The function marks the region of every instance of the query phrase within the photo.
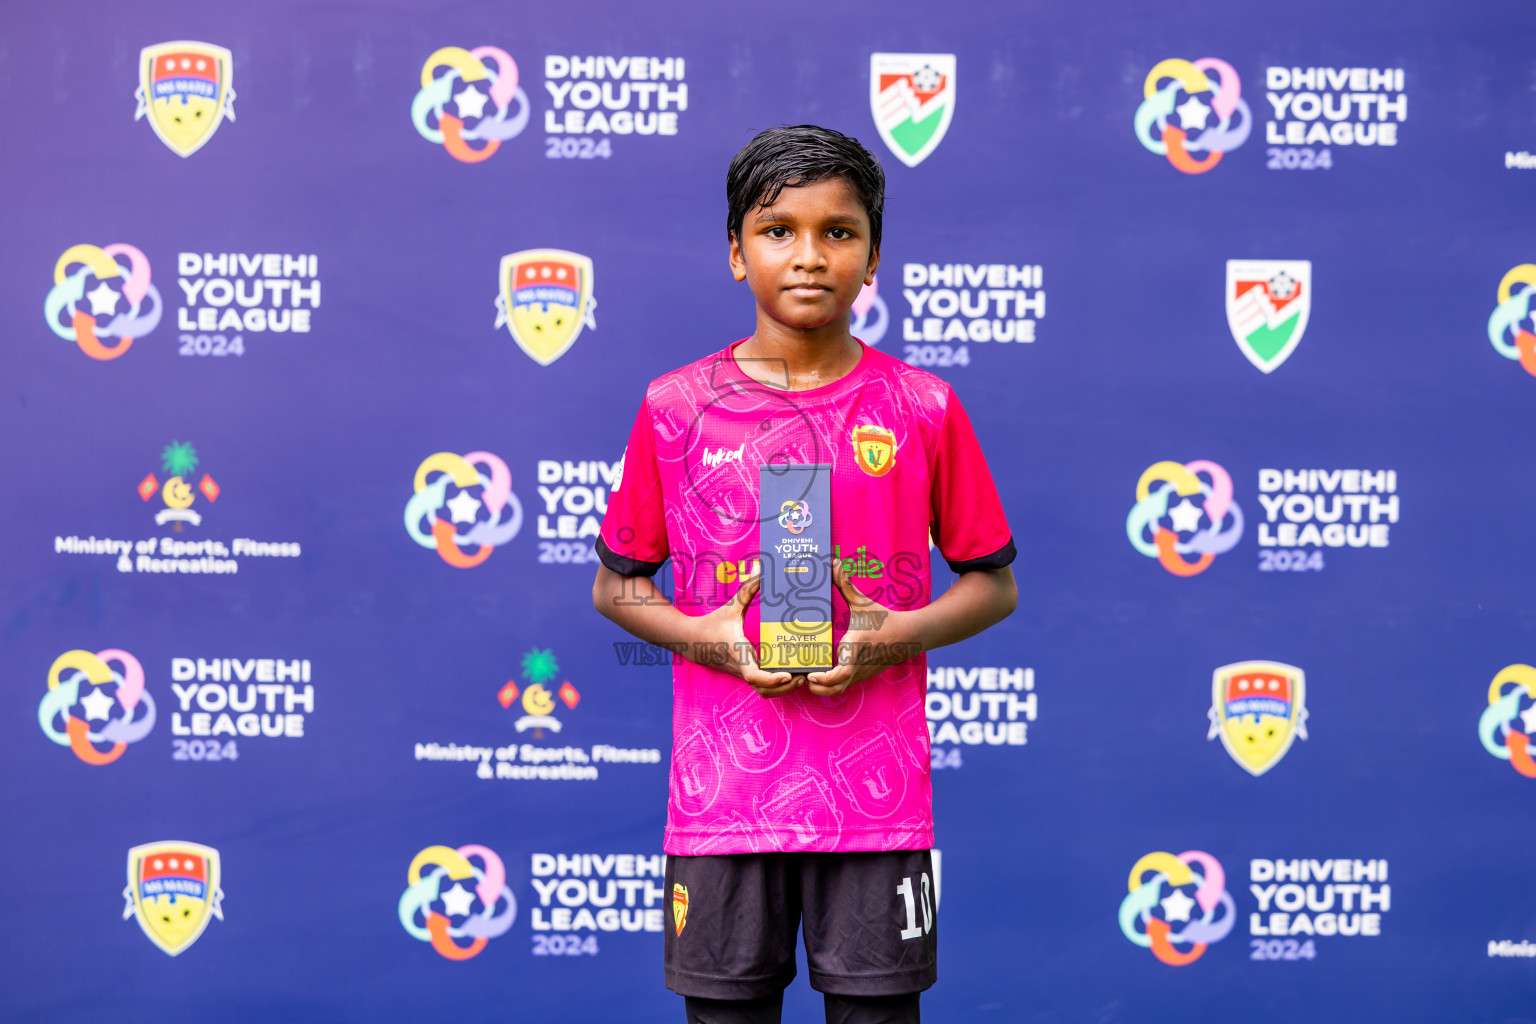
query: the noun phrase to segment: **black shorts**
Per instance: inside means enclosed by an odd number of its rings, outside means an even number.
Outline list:
[[[664,943],[666,987],[684,996],[732,1000],[757,999],[783,990],[795,976],[796,933],[802,919],[811,986],[819,991],[839,995],[895,995],[919,992],[935,984],[937,934],[930,850],[844,853],[775,853],[667,857],[664,885],[671,898]]]

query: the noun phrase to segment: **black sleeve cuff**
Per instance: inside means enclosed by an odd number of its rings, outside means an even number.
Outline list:
[[[652,562],[638,560],[621,555],[613,551],[606,543],[602,537],[598,536],[595,543],[595,550],[602,564],[615,573],[625,576],[654,576],[665,563],[665,559]],[[1012,546],[1010,541],[1010,552]]]
[[[1017,552],[1011,536],[1004,546],[993,553],[976,558],[960,561],[945,559],[951,570],[958,574],[971,571],[999,569],[1008,565],[1015,559]]]

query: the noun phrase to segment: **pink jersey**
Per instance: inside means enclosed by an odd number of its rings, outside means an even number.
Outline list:
[[[677,607],[691,616],[705,614],[733,596],[758,552],[758,467],[779,462],[832,465],[832,552],[858,591],[893,609],[919,608],[930,602],[929,536],[955,572],[1007,565],[1015,551],[995,485],[965,412],[947,382],[866,346],[857,367],[845,377],[813,390],[785,391],[753,381],[734,361],[734,346],[652,381],[628,441],[620,483],[613,489],[597,547],[604,564],[623,575],[651,575],[671,558]],[[921,654],[828,699],[801,688],[782,698],[763,698],[736,676],[686,660],[674,659],[674,713],[666,853],[680,855],[785,851],[869,851],[930,848],[933,844],[929,740],[925,714],[926,660]],[[847,603],[834,593],[834,644],[847,628]],[[759,635],[756,599],[746,615],[745,635]]]

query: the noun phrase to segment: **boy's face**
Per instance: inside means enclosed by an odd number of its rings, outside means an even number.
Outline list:
[[[868,215],[850,184],[835,176],[805,186],[784,188],[772,207],[757,207],[745,216],[739,236],[731,239],[730,262],[735,279],[748,282],[759,308],[779,322],[796,329],[815,329],[847,316],[862,287],[873,281],[879,262],[879,248],[873,245]]]

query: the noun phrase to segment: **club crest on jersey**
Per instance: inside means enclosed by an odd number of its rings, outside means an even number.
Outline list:
[[[234,121],[231,52],[223,47],[192,41],[175,41],[142,48],[139,60],[139,80],[135,120],[147,117],[156,135],[174,152],[187,158],[204,145],[224,120]]]
[[[697,724],[678,744],[673,760],[676,772],[676,786],[673,792],[673,801],[682,814],[696,816],[708,810],[718,798],[722,774],[720,755],[708,732]]]
[[[1213,700],[1209,715],[1211,724],[1208,739],[1219,737],[1231,757],[1250,774],[1258,777],[1283,759],[1296,738],[1307,739],[1304,671],[1294,666],[1269,661],[1249,661],[1219,667],[1213,674]]]
[[[850,797],[857,808],[871,818],[884,818],[897,811],[906,794],[908,772],[902,762],[896,738],[889,728],[883,724],[862,731],[848,740],[846,744],[831,755],[830,761],[833,773],[841,790]]]
[[[886,475],[893,466],[897,444],[894,431],[875,425],[860,425],[853,429],[851,437],[859,466],[866,474],[877,477]]]
[[[595,329],[593,283],[593,260],[570,251],[551,249],[534,249],[503,256],[500,266],[496,327],[506,325],[513,338],[528,355],[541,365],[547,366],[564,354],[574,343],[584,327]]]
[[[1246,358],[1265,374],[1271,372],[1289,357],[1301,340],[1309,319],[1311,300],[1311,263],[1304,260],[1228,260],[1225,299],[1227,320],[1233,336]]]
[[[928,157],[942,141],[951,122],[955,103],[956,56],[951,54],[872,53],[871,58],[870,85],[871,109],[878,132],[894,155],[909,167],[914,167]]]
[[[213,848],[190,842],[168,841],[135,846],[129,851],[127,867],[128,884],[123,893],[126,901],[122,919],[135,917],[146,936],[168,955],[176,956],[198,940],[212,916],[222,920],[219,852]]]
[[[680,936],[686,924],[689,902],[689,893],[687,887],[679,883],[673,883],[672,906],[676,934]]]
[[[790,737],[790,725],[777,702],[763,700],[752,690],[744,687],[722,708],[716,707],[716,717],[719,727],[717,734],[725,745],[731,759],[740,770],[754,774],[767,771],[777,766],[787,753]]]

